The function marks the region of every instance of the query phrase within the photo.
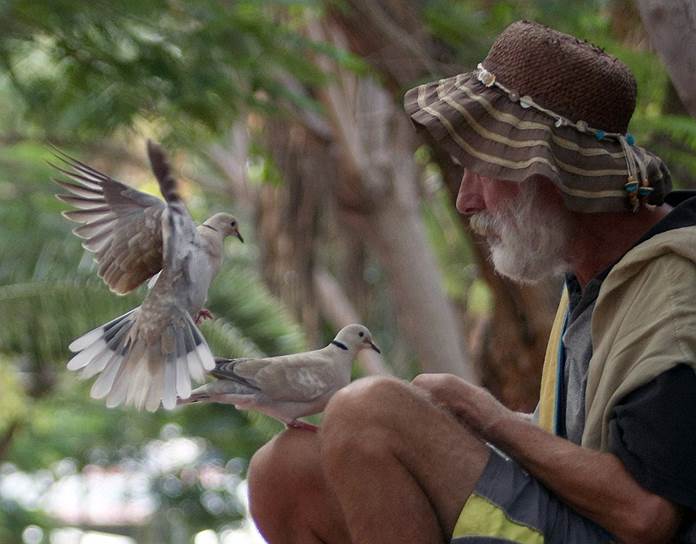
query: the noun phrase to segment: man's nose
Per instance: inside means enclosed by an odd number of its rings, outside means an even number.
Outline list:
[[[460,186],[456,202],[456,207],[460,214],[469,215],[485,210],[485,204],[482,192],[482,179],[476,174],[468,170],[465,170]]]

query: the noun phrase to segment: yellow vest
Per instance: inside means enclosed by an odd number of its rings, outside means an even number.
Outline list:
[[[557,435],[558,402],[559,367],[559,359],[561,355],[561,342],[567,316],[569,301],[568,290],[564,287],[547,345],[542,374],[539,404],[539,425],[544,429]]]

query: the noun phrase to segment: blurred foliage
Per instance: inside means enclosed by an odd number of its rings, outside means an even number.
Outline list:
[[[34,526],[41,527],[45,530],[51,529],[54,525],[53,521],[50,518],[39,511],[26,509],[15,501],[0,497],[0,542],[9,544],[13,544],[21,542],[19,535],[21,535],[27,526]]]
[[[317,48],[293,28],[299,23],[294,15],[298,8],[317,9],[317,3],[310,0],[291,2],[261,0],[176,2],[128,0],[117,2],[98,0],[90,2],[31,0],[6,0],[0,4],[0,63],[22,100],[26,115],[48,134],[64,134],[77,130],[84,136],[105,134],[119,127],[132,125],[143,120],[158,123],[166,119],[167,128],[182,138],[189,138],[198,131],[217,133],[225,131],[241,109],[252,108],[267,112],[274,110],[281,98],[308,105],[303,97],[295,96],[279,79],[285,70],[304,82],[317,83],[323,80],[321,71],[303,60]],[[322,46],[322,52],[330,54],[332,50]]]
[[[7,434],[14,422],[26,419],[28,409],[28,400],[17,368],[13,365],[11,365],[9,359],[4,356],[0,355],[0,385],[3,393],[0,397],[0,434]]]

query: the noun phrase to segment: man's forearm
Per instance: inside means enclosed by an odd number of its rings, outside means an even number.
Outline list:
[[[558,496],[580,513],[604,527],[625,542],[667,542],[673,535],[679,520],[679,511],[667,501],[645,490],[636,482],[616,456],[580,447],[566,440],[550,434],[512,412],[508,412],[507,417],[503,417],[486,430],[485,438],[517,460],[527,471],[543,483]]]
[[[548,487],[561,499],[583,515],[601,525],[623,542],[644,544],[669,542],[679,525],[680,511],[668,501],[643,489],[628,472],[616,456],[584,448],[544,431],[526,418],[507,409],[487,391],[454,376],[427,374],[416,377],[414,384],[430,392],[433,400],[443,405],[483,438],[516,459],[528,472]]]

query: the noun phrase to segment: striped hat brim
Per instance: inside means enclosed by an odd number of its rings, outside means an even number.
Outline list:
[[[495,179],[519,182],[536,175],[548,178],[560,189],[567,207],[572,210],[586,213],[624,211],[629,207],[628,196],[624,187],[628,178],[627,158],[620,142],[606,138],[600,141],[592,134],[581,132],[570,126],[556,126],[553,118],[533,108],[526,108],[495,87],[487,87],[471,72],[419,86],[408,91],[404,100],[405,109],[418,129],[425,130],[429,141],[439,146],[464,166],[481,175]],[[660,204],[671,189],[671,178],[668,170],[660,158],[635,144],[633,148],[646,165],[648,181],[653,190],[647,201],[651,204]]]

